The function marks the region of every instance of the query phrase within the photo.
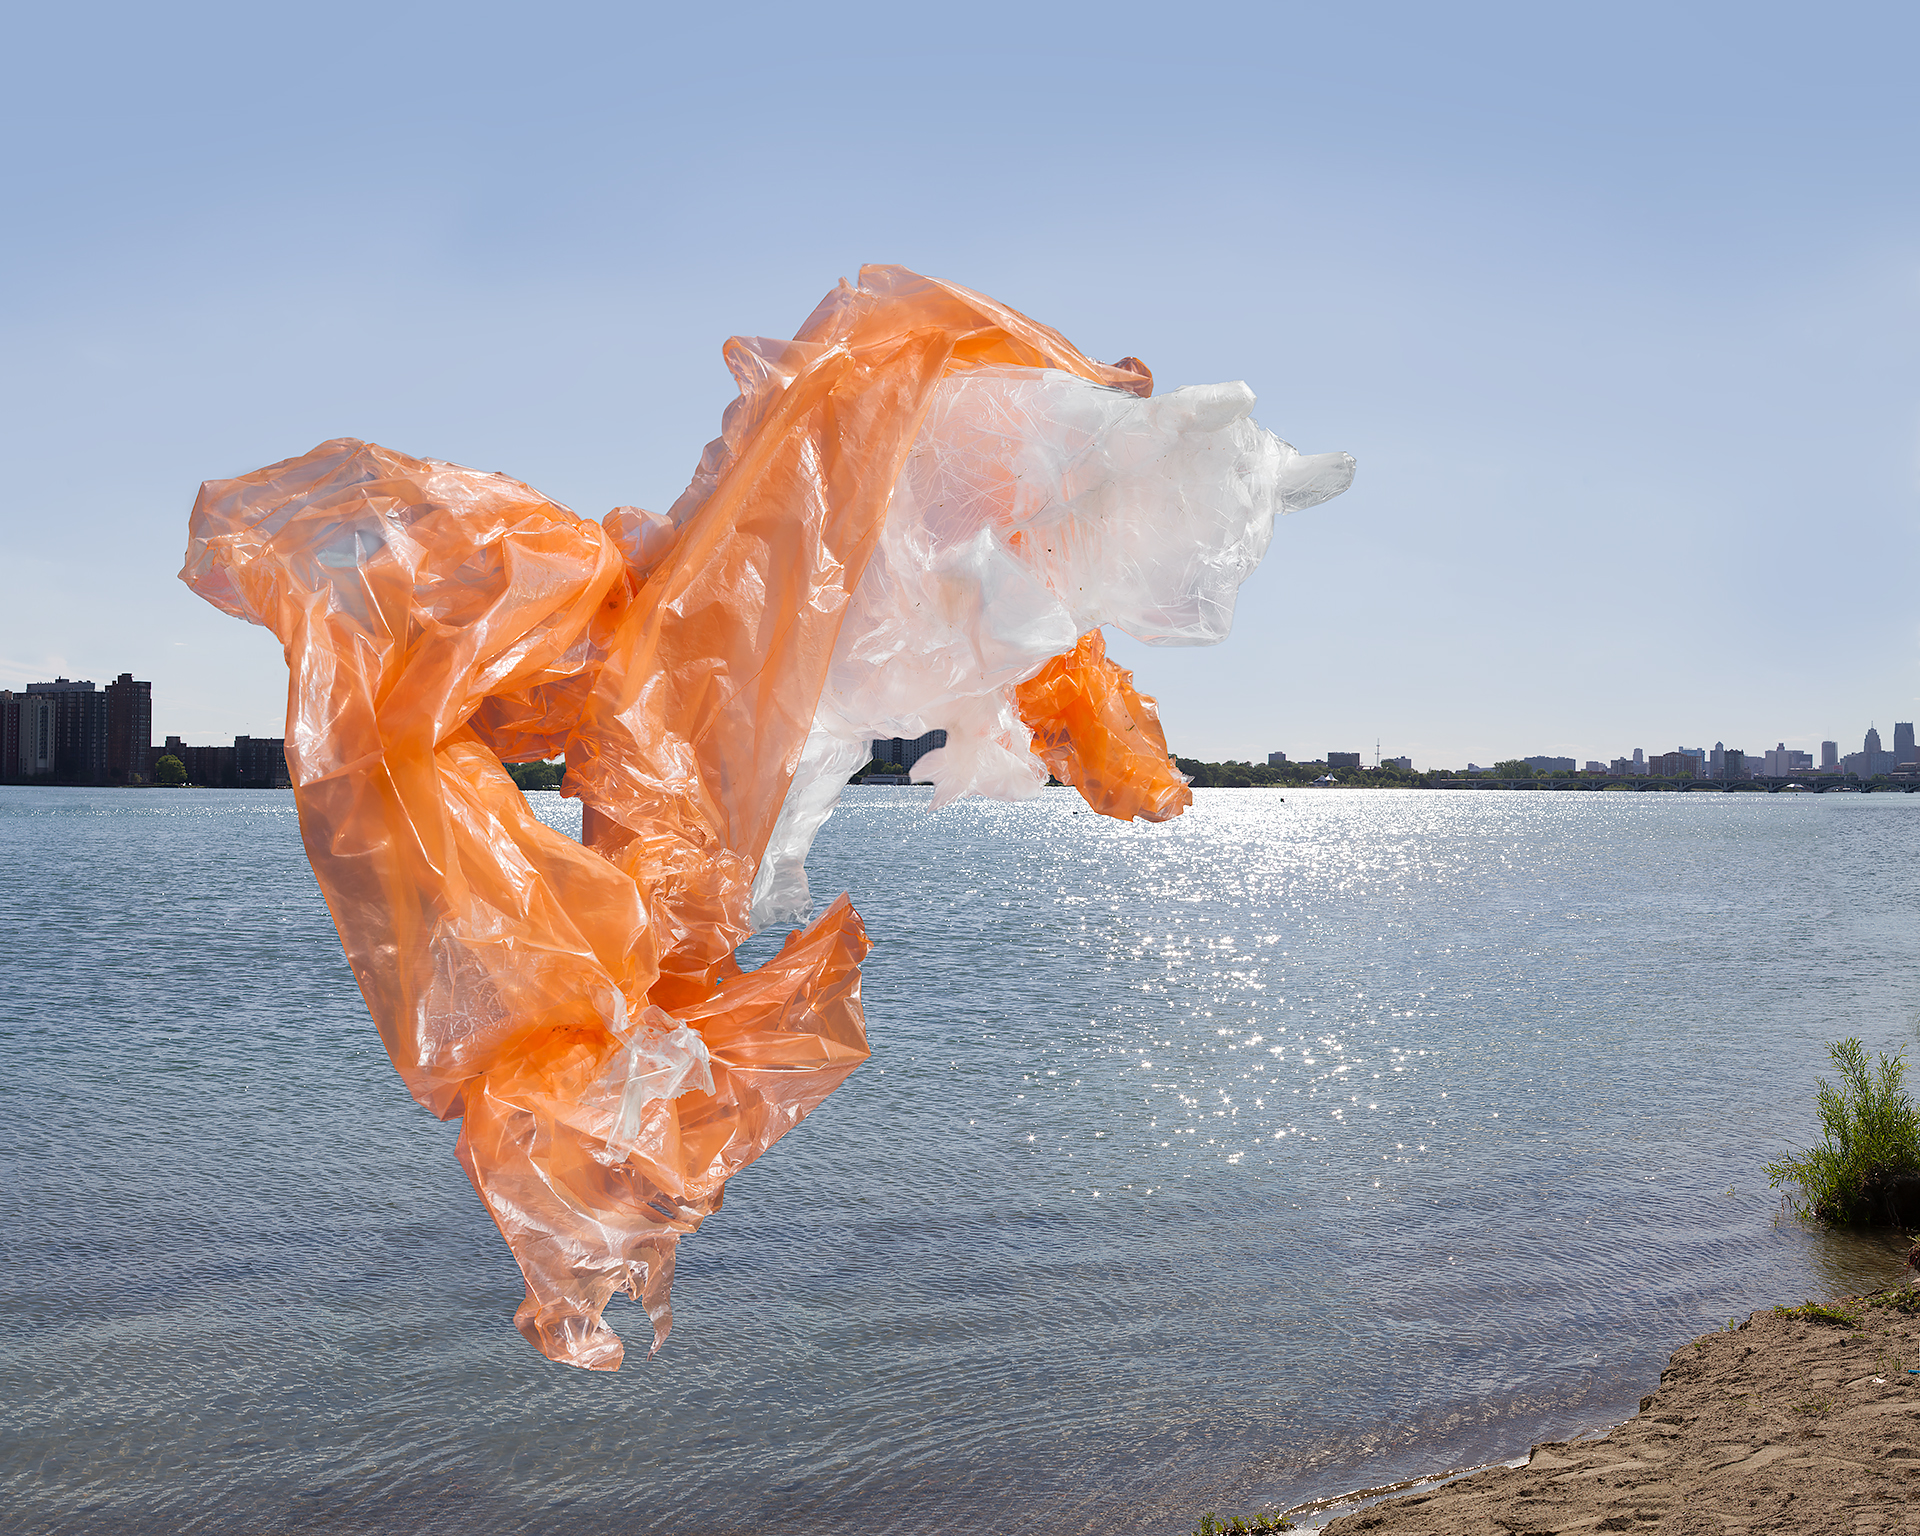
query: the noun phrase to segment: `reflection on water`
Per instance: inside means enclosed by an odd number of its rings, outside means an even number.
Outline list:
[[[1814,1135],[1811,1083],[1838,1034],[1898,1046],[1920,989],[1920,899],[1907,880],[1920,830],[1913,799],[1200,792],[1190,815],[1158,828],[1105,823],[1067,794],[927,814],[923,790],[853,789],[815,851],[815,891],[850,889],[877,939],[864,990],[876,1055],[806,1124],[730,1185],[726,1209],[681,1250],[673,1339],[611,1378],[548,1366],[511,1329],[518,1277],[452,1158],[453,1132],[408,1103],[367,1022],[301,853],[289,795],[0,790],[0,851],[43,877],[0,892],[17,977],[0,1024],[12,1065],[0,1210],[16,1243],[0,1276],[1,1479],[26,1529],[702,1529],[1187,1530],[1202,1509],[1255,1508],[1492,1457],[1627,1414],[1674,1345],[1761,1303],[1888,1284],[1901,1270],[1893,1239],[1830,1238],[1780,1219],[1760,1165]],[[577,831],[577,806],[539,795],[541,814]],[[632,1340],[644,1320],[618,1299],[608,1319]]]
[[[1782,1297],[1783,1302],[1867,1293],[1905,1278],[1905,1256],[1914,1240],[1899,1232],[1877,1231],[1869,1233],[1831,1232],[1810,1232],[1809,1253],[1811,1264],[1806,1297]]]

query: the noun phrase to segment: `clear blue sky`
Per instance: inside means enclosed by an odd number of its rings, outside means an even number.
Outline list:
[[[521,477],[585,515],[675,498],[732,393],[718,351],[730,333],[790,334],[825,290],[864,261],[902,263],[979,288],[1055,325],[1097,357],[1142,356],[1164,386],[1244,377],[1260,395],[1259,419],[1305,451],[1350,450],[1360,469],[1348,495],[1283,523],[1227,645],[1205,652],[1115,646],[1159,700],[1177,752],[1210,758],[1374,748],[1437,765],[1539,752],[1609,758],[1637,747],[1843,743],[1920,713],[1915,575],[1920,277],[1920,22],[1900,7],[1211,6],[682,7],[399,4],[288,7],[107,5],[16,9],[9,23],[0,370],[7,470],[0,516],[0,684],[131,671],[155,682],[155,730],[202,741],[280,732],[285,676],[274,641],[203,606],[176,581],[195,487],[348,435]]]

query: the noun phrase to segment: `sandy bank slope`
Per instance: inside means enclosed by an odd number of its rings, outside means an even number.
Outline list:
[[[1899,1301],[1920,1310],[1920,1287],[1833,1304],[1859,1321],[1857,1328],[1769,1311],[1755,1313],[1736,1330],[1712,1333],[1677,1351],[1641,1413],[1603,1438],[1535,1446],[1527,1466],[1483,1472],[1428,1494],[1385,1502],[1329,1523],[1325,1536],[1524,1536],[1552,1532],[1635,1531],[1707,1536],[1737,1533],[1920,1533],[1920,1374],[1920,1316],[1887,1303]]]

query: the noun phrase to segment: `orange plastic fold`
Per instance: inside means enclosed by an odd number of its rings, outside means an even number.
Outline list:
[[[1081,637],[1072,651],[1057,657],[1015,690],[1021,718],[1034,734],[1033,750],[1055,778],[1078,789],[1091,809],[1116,819],[1161,822],[1178,815],[1193,803],[1188,781],[1171,762],[1154,699],[1135,690],[1131,672],[1107,658],[1103,633],[1096,629]]]
[[[222,610],[274,630],[290,666],[287,755],[305,846],[370,1013],[411,1094],[441,1118],[463,1117],[459,1157],[522,1269],[527,1294],[515,1321],[548,1358],[593,1369],[617,1368],[623,1348],[601,1314],[615,1290],[645,1304],[656,1350],[668,1335],[674,1245],[719,1206],[724,1184],[822,1101],[868,1054],[858,987],[865,931],[843,895],[751,974],[735,965],[755,877],[813,724],[837,638],[933,391],[947,377],[988,366],[1051,370],[1148,397],[1152,378],[1140,364],[1099,365],[1043,326],[970,291],[887,267],[831,293],[791,343],[733,339],[724,351],[741,391],[683,498],[665,518],[623,507],[596,525],[513,480],[345,439],[199,492],[182,579]],[[1096,632],[1021,692],[1048,763],[1109,814],[1160,818],[1186,803],[1151,708],[1102,654]],[[539,821],[501,763],[566,756],[565,792],[584,801],[584,844]]]

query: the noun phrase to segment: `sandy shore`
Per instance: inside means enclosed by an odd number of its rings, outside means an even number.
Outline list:
[[[1915,1533],[1920,1536],[1920,1285],[1831,1304],[1856,1324],[1799,1311],[1758,1311],[1736,1329],[1711,1333],[1678,1350],[1638,1415],[1600,1438],[1537,1445],[1525,1466],[1496,1468],[1343,1515],[1324,1527],[1328,1536],[1544,1536],[1548,1532],[1640,1531],[1672,1536],[1731,1536],[1735,1533]]]

